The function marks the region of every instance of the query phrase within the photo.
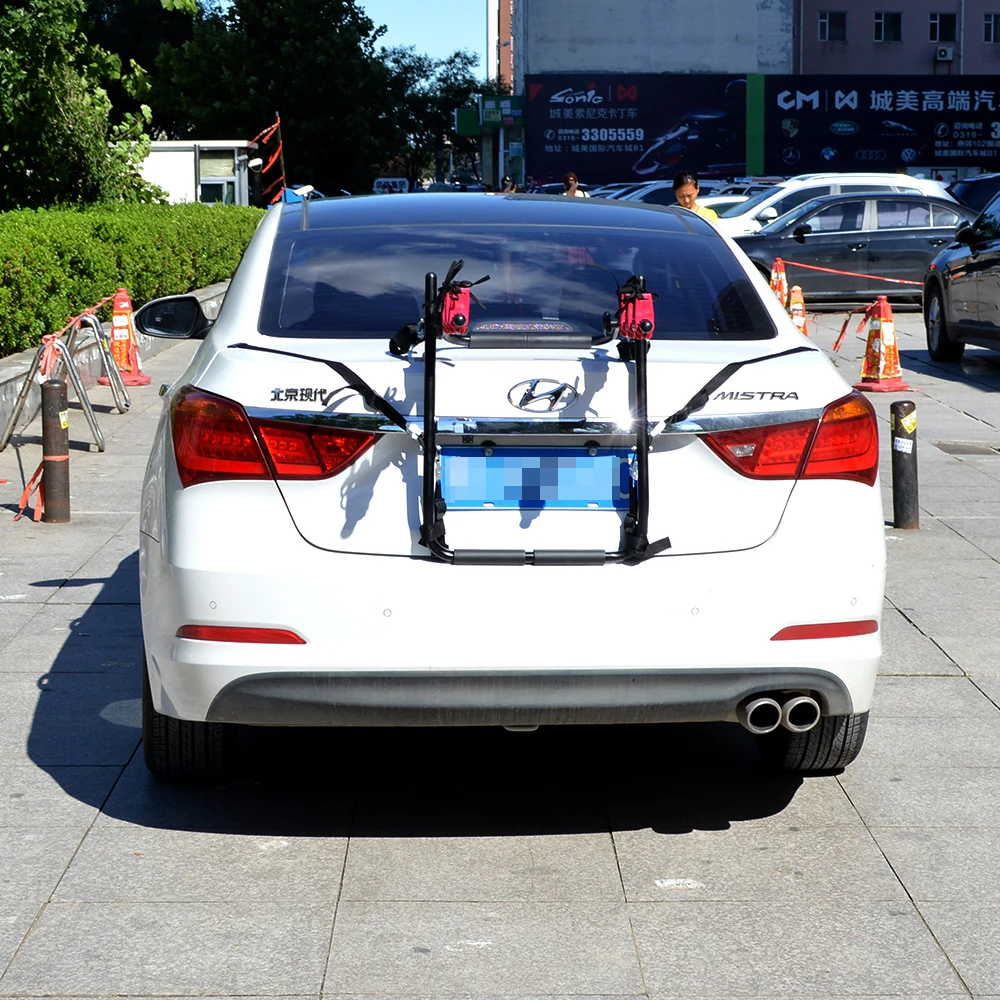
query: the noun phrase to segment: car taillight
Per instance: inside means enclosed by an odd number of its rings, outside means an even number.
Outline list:
[[[333,476],[356,460],[370,448],[376,439],[374,434],[334,428],[326,428],[309,425],[295,425],[279,421],[250,420],[266,447],[279,479],[312,479]]]
[[[873,486],[878,470],[878,438],[875,412],[869,401],[859,392],[852,393],[828,405],[819,421],[805,421],[713,433],[704,437],[705,442],[731,467],[746,477],[759,479],[828,478],[851,479]]]
[[[876,414],[872,405],[864,395],[858,392],[852,393],[826,407],[802,474],[802,478],[833,478],[855,480],[873,486],[878,472],[879,451]]]
[[[271,474],[245,412],[239,404],[229,399],[188,386],[180,390],[173,401],[171,417],[173,441],[179,475],[184,487],[204,482],[233,479],[270,479]]]
[[[306,644],[306,640],[290,629],[259,627],[211,626],[205,625],[183,625],[175,632],[178,638],[194,639],[204,641],[269,644]]]
[[[377,438],[375,434],[276,420],[251,419],[241,405],[230,399],[186,386],[175,397],[172,410],[172,433],[179,475],[184,487],[204,482],[237,479],[319,479],[335,475],[356,460],[369,449]]]

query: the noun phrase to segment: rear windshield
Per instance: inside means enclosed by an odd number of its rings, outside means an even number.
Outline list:
[[[605,313],[617,309],[616,286],[638,272],[645,275],[648,290],[660,296],[655,306],[657,338],[753,340],[773,338],[777,333],[753,285],[724,242],[716,237],[641,230],[595,229],[584,227],[493,227],[447,226],[430,231],[414,227],[354,227],[280,233],[270,260],[260,320],[262,334],[279,337],[384,339],[421,318],[426,273],[433,270],[442,280],[453,260],[465,260],[460,279],[490,279],[472,288],[481,305],[473,304],[469,331],[509,331],[600,334]]]

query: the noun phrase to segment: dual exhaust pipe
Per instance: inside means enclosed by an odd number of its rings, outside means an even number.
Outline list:
[[[746,699],[737,708],[738,721],[750,732],[759,735],[774,731],[779,725],[794,733],[803,733],[813,728],[820,720],[822,713],[820,705],[814,698],[804,695],[795,695],[782,702],[768,696],[758,696]]]

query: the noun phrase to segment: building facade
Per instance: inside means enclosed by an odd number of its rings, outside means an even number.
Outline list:
[[[855,0],[802,0],[796,11],[795,72],[807,74],[901,74],[935,76],[985,75],[1000,73],[1000,0],[891,0],[887,2]]]

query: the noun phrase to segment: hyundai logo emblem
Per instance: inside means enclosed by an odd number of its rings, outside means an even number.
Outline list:
[[[565,409],[572,405],[578,397],[577,391],[570,384],[552,379],[538,378],[519,382],[508,391],[508,401],[515,407],[530,412],[551,412]]]

